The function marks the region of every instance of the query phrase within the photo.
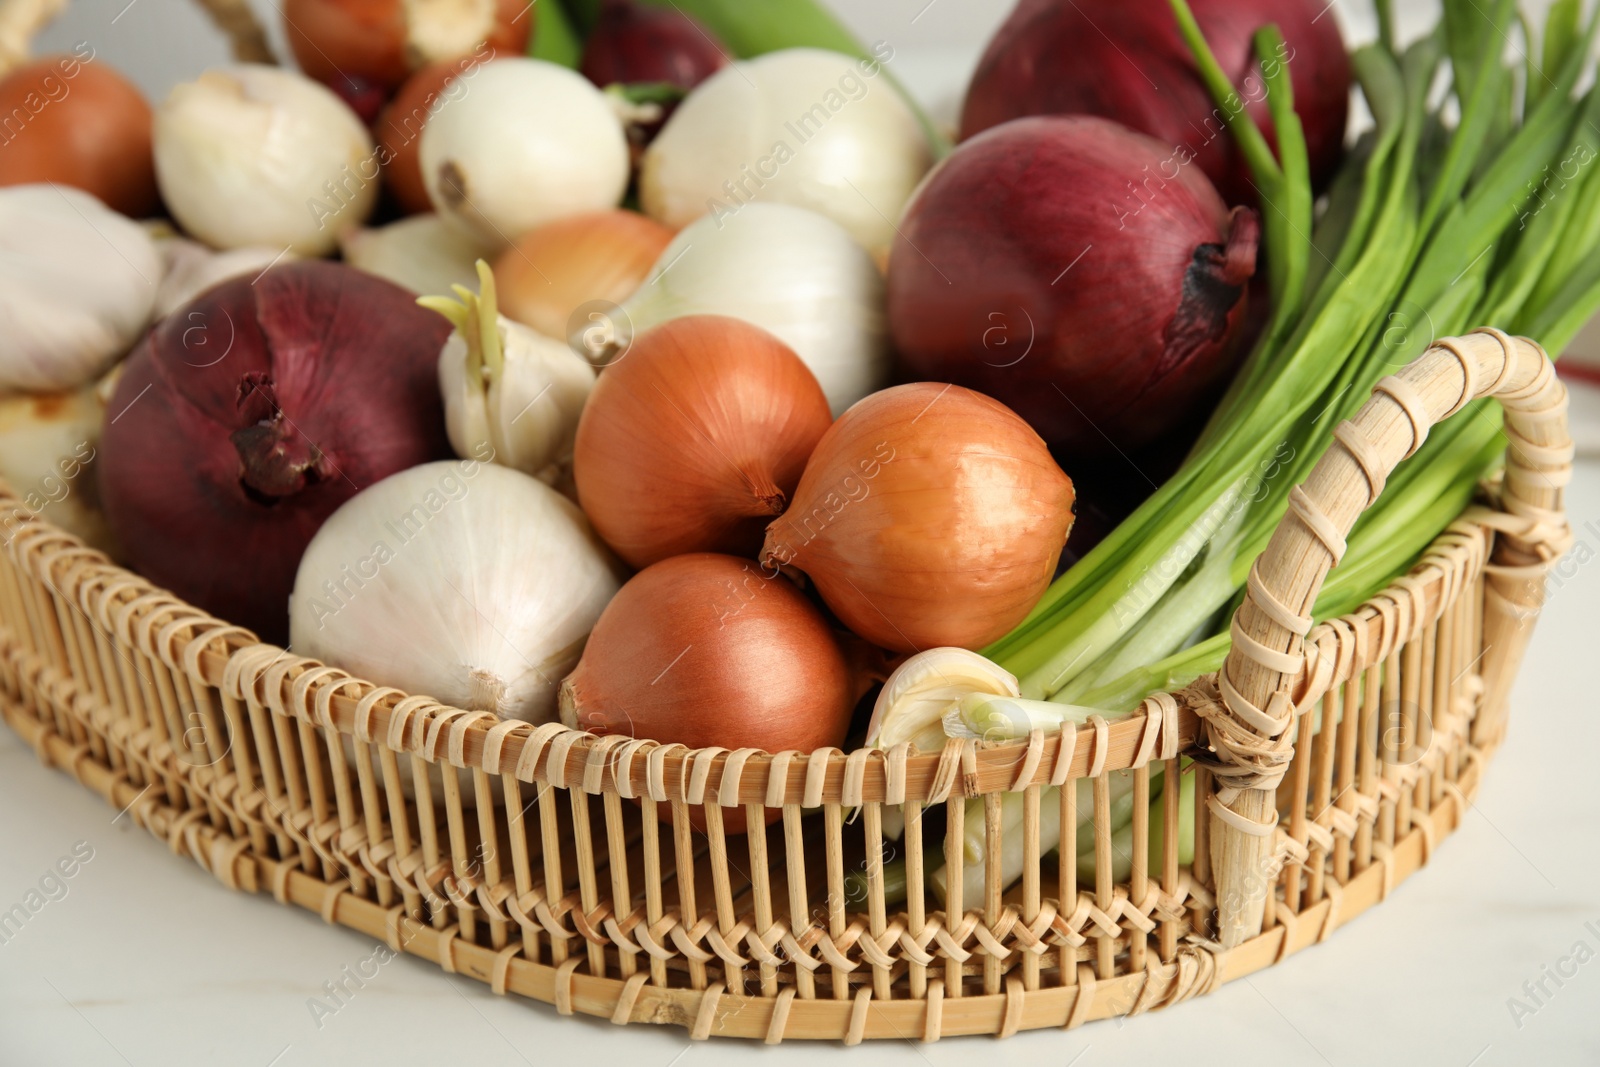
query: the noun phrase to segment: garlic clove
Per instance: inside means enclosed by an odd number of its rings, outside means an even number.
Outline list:
[[[579,418],[595,383],[595,369],[569,347],[499,315],[494,275],[481,259],[476,265],[482,291],[476,295],[462,285],[454,287],[460,299],[424,296],[419,303],[442,314],[456,326],[441,352],[439,367],[447,430],[453,447],[460,457],[484,459],[534,475],[553,485],[570,465]]]
[[[469,373],[467,341],[457,331],[449,337],[441,353],[439,368],[440,387],[444,405],[447,431],[453,450],[461,457],[489,455],[499,459],[500,450],[495,443],[488,412],[487,387],[478,373]]]
[[[500,379],[489,385],[490,424],[505,464],[552,481],[558,469],[570,465],[579,418],[596,381],[595,369],[567,346],[502,317],[498,320],[506,353],[506,368]]]
[[[924,651],[907,659],[888,678],[878,696],[868,728],[867,747],[886,749],[909,740],[918,751],[930,752],[939,749],[947,738],[944,722],[945,713],[955,702],[972,693],[1015,698],[1021,696],[1017,678],[979,653],[956,647],[941,647]]]
[[[377,200],[379,167],[371,137],[354,113],[327,88],[294,71],[248,64],[207,71],[194,81],[176,86],[155,113],[154,138],[156,169],[163,198],[185,231],[216,248],[285,247],[303,255],[324,255],[334,250],[339,232],[366,219]]]

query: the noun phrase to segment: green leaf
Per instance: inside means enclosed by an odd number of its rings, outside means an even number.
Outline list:
[[[528,49],[529,56],[574,69],[579,65],[582,53],[582,43],[558,0],[534,0],[535,27]]]
[[[559,0],[569,24],[580,39],[587,40],[597,24],[604,0]]]
[[[1580,38],[1581,12],[1581,0],[1557,0],[1548,12],[1543,32],[1542,51],[1542,60],[1534,77],[1539,78],[1541,74],[1560,70],[1571,58],[1575,50],[1583,46]],[[1530,84],[1530,100],[1537,99],[1549,86],[1541,79],[1537,94],[1533,91],[1534,86]],[[1529,42],[1530,56],[1533,50]]]

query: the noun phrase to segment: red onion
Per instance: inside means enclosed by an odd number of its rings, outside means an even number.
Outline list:
[[[961,121],[962,139],[1022,115],[1091,114],[1116,120],[1165,144],[1164,159],[1182,145],[1230,204],[1257,202],[1248,170],[1198,74],[1169,5],[1161,0],[1132,3],[1122,0],[1022,0],[987,47],[969,89]],[[1285,39],[1296,109],[1304,127],[1314,186],[1325,184],[1340,160],[1347,119],[1351,69],[1336,22],[1323,0],[1189,0],[1197,22],[1223,70],[1238,89],[1249,114],[1273,141],[1264,83],[1251,40],[1258,27],[1275,22]]]
[[[890,324],[906,377],[962,384],[994,396],[1023,416],[1048,443],[1075,458],[1137,447],[1180,425],[1234,362],[1246,304],[1245,284],[1253,273],[1260,225],[1250,208],[1227,209],[1203,174],[1189,167],[1167,176],[1157,168],[1169,153],[1160,143],[1100,118],[1041,117],[1013,121],[960,145],[924,183],[902,220],[887,272]]]
[[[579,71],[601,88],[614,84],[667,83],[689,90],[727,64],[729,58],[720,43],[703,25],[676,7],[648,7],[630,0],[605,0],[593,31],[585,46]]]
[[[437,382],[437,361],[450,327],[442,317],[416,306],[411,295],[393,284],[343,265],[309,260],[277,266],[253,281],[247,276],[221,283],[162,321],[130,355],[107,413],[99,476],[105,515],[130,564],[147,578],[203,609],[280,643],[287,637],[288,601],[303,550],[326,518],[357,491],[398,471],[450,455]]]

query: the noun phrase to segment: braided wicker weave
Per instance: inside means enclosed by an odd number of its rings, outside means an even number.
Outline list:
[[[374,685],[271,646],[183,604],[42,521],[8,492],[0,496],[0,711],[38,752],[235,890],[265,892],[504,991],[615,1021],[679,1024],[697,1038],[907,1038],[1059,1027],[1171,1005],[1262,968],[1327,937],[1426,863],[1437,841],[1456,827],[1504,730],[1508,690],[1543,598],[1543,577],[1571,539],[1560,502],[1571,462],[1564,389],[1537,344],[1488,330],[1439,343],[1380,386],[1293,496],[1288,516],[1253,570],[1225,669],[1179,693],[1154,696],[1129,718],[1007,744],[949,741],[940,752],[701,750],[498,719]],[[1506,475],[1436,541],[1412,571],[1351,615],[1312,626],[1307,613],[1352,524],[1433,425],[1482,395],[1501,399],[1510,444]],[[1128,877],[1114,881],[1110,775],[1133,769],[1132,861]],[[988,854],[982,899],[964,899],[963,841],[968,798],[980,798]],[[1022,881],[1009,890],[1000,881],[1002,793],[1023,794]],[[924,881],[923,822],[942,807],[948,889],[937,899]],[[1079,884],[1077,788],[1088,778],[1095,884]],[[1149,858],[1153,763],[1168,784],[1195,773],[1193,801],[1175,787],[1161,790],[1159,861]],[[907,902],[889,910],[883,864],[905,849]],[[752,827],[778,808],[775,825],[747,836],[725,833],[723,809],[742,806]],[[1195,863],[1179,865],[1178,830],[1185,802],[1195,805]],[[1043,805],[1060,806],[1059,859],[1041,853]],[[884,807],[903,807],[903,840],[885,839]],[[704,805],[706,830],[692,830],[688,806]],[[429,778],[433,762],[463,769]]]

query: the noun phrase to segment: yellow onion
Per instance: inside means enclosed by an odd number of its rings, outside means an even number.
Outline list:
[[[152,153],[152,110],[139,89],[121,74],[95,59],[93,49],[80,43],[72,55],[49,56],[20,67],[0,78],[0,186],[56,182],[85,190],[122,214],[137,218],[155,213],[158,201]]]
[[[788,510],[768,527],[760,559],[767,566],[794,566],[809,576],[826,603],[850,629],[874,643],[902,652],[943,646],[978,648],[1002,636],[1022,620],[1047,587],[1073,521],[1074,488],[1036,433],[1012,411],[995,400],[959,386],[917,382],[884,390],[857,403],[828,430],[813,452]]]
[[[639,568],[685,552],[718,551],[753,556],[761,544],[764,526],[782,511],[812,451],[831,423],[828,403],[816,379],[790,348],[762,329],[741,320],[719,316],[690,316],[670,321],[640,336],[621,359],[601,373],[578,424],[574,460],[578,499],[600,536],[627,562]]]
[[[567,726],[600,734],[617,734],[691,746],[805,751],[843,743],[861,686],[823,614],[783,575],[761,569],[750,560],[709,553],[693,553],[662,561],[634,576],[605,608],[590,635],[579,664],[560,686],[560,717]],[[742,832],[745,826],[743,809],[730,809],[723,816],[729,832]],[[703,812],[692,811],[694,823],[703,826]]]
[[[504,315],[557,340],[567,341],[573,331],[581,332],[593,325],[586,319],[573,323],[573,315],[588,302],[620,303],[636,291],[673,237],[673,230],[637,212],[615,209],[560,219],[538,227],[524,235],[498,257],[493,267]],[[606,308],[596,308],[602,319],[606,318]]]

